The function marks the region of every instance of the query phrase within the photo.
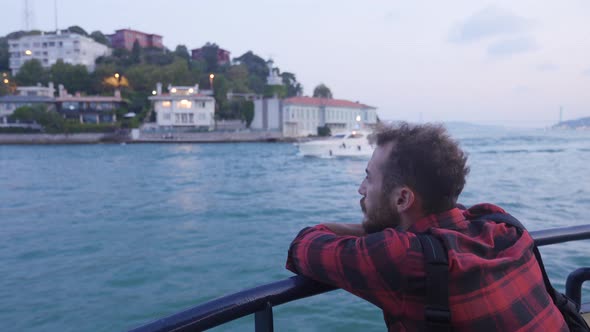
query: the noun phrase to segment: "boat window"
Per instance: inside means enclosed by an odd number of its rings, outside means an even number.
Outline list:
[[[345,134],[337,134],[339,135],[334,135],[331,137],[338,138],[344,138],[345,136]]]

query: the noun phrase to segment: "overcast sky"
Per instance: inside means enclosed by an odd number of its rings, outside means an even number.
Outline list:
[[[317,84],[324,83],[331,88],[334,97],[362,102],[377,107],[380,117],[386,119],[416,121],[457,121],[514,126],[542,127],[557,122],[561,105],[565,120],[590,115],[590,0],[538,1],[378,1],[262,0],[240,1],[176,1],[104,0],[98,1],[58,0],[58,21],[60,29],[77,24],[89,32],[99,30],[106,34],[123,27],[162,35],[166,46],[173,50],[179,43],[195,49],[208,42],[215,42],[236,57],[249,50],[265,58],[273,58],[280,70],[293,72],[304,87],[304,93],[309,96]],[[13,1],[1,0],[0,36],[24,28],[24,0]],[[50,30],[55,28],[53,0],[28,0],[33,13],[31,23],[33,29]]]

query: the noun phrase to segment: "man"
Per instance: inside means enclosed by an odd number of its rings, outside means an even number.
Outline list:
[[[364,216],[362,224],[329,223],[303,229],[291,244],[286,268],[296,273],[346,290],[374,304],[383,310],[385,321],[389,331],[425,331],[425,264],[421,243],[415,234],[428,232],[441,240],[448,252],[449,270],[449,306],[453,331],[568,331],[567,327],[560,312],[554,305],[545,288],[540,270],[532,251],[533,241],[528,232],[519,233],[515,228],[502,223],[486,222],[470,222],[476,217],[494,213],[506,213],[500,208],[490,204],[480,204],[466,210],[457,207],[457,199],[463,188],[469,169],[466,165],[467,156],[439,125],[403,125],[380,128],[375,135],[377,146],[366,170],[366,177],[359,187],[360,203]]]

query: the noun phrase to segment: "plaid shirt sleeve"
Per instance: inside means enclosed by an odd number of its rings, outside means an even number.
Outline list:
[[[403,283],[394,276],[402,276],[406,273],[411,274],[413,269],[412,265],[404,264],[409,251],[422,251],[411,240],[409,233],[399,232],[390,229],[363,237],[345,236],[338,236],[323,225],[303,229],[291,244],[286,267],[293,272],[306,276],[318,281],[344,289],[368,301],[389,312],[396,312],[401,300],[398,291]]]
[[[519,237],[515,229],[504,224],[488,223],[472,223],[464,219],[457,209],[449,214],[423,221],[423,228],[414,231],[425,231],[427,227],[432,227],[432,234],[442,240],[447,248],[449,257],[449,273],[452,281],[449,286],[452,323],[455,331],[568,331],[560,312],[553,304],[545,289],[539,267],[532,252],[533,240],[526,231]],[[406,232],[389,229],[362,237],[338,236],[323,225],[303,229],[291,243],[287,263],[287,269],[324,283],[344,289],[374,304],[383,310],[388,330],[424,331],[425,288],[424,259],[420,243],[414,232]],[[462,213],[470,219],[479,214],[480,210],[498,212],[487,206],[478,206]]]

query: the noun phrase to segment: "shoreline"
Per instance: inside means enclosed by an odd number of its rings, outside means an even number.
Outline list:
[[[0,134],[0,145],[71,145],[94,144],[164,144],[227,143],[293,143],[301,141],[301,138],[283,137],[275,135],[268,135],[268,133],[241,133],[212,132],[208,133],[197,133],[179,134],[172,138],[161,138],[153,134],[141,135],[147,137],[141,137],[137,139],[133,139],[128,135],[120,135],[109,133],[91,133],[69,134]]]

